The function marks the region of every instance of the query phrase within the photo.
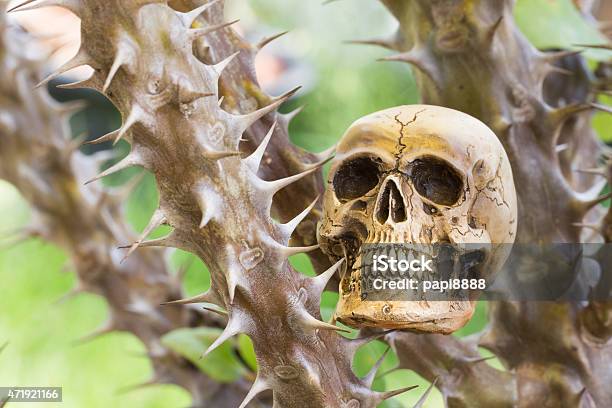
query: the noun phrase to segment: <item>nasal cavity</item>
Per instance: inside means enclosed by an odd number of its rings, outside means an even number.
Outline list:
[[[397,185],[394,180],[388,180],[379,196],[377,206],[376,217],[379,223],[382,224],[386,223],[390,216],[393,222],[397,223],[406,221],[407,217],[407,214],[403,198]]]

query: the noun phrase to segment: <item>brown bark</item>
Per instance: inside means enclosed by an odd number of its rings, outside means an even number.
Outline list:
[[[130,332],[143,342],[155,373],[147,384],[173,384],[183,387],[193,396],[193,406],[235,407],[246,393],[250,384],[246,379],[233,384],[221,384],[209,378],[190,362],[163,346],[160,341],[163,335],[178,328],[224,324],[218,320],[193,309],[168,308],[159,305],[181,295],[181,283],[166,267],[163,251],[158,249],[136,253],[122,263],[123,252],[117,249],[117,245],[133,242],[136,238],[124,222],[121,210],[126,191],[114,192],[103,189],[82,187],[85,178],[95,174],[99,164],[108,158],[106,152],[90,159],[79,152],[79,140],[70,140],[67,120],[81,105],[61,104],[54,101],[44,88],[33,90],[44,67],[44,55],[33,59],[31,54],[25,54],[35,40],[14,26],[6,27],[2,11],[0,23],[2,43],[0,50],[0,86],[2,97],[0,116],[0,177],[12,183],[32,206],[35,222],[25,231],[54,243],[67,252],[78,276],[78,285],[70,295],[87,292],[103,296],[110,308],[110,320],[101,328],[80,341],[88,341],[113,331]]]
[[[370,339],[348,340],[336,333],[340,328],[320,321],[319,307],[320,295],[338,264],[317,278],[305,278],[289,266],[288,256],[317,248],[288,247],[292,232],[312,208],[308,208],[290,223],[280,224],[273,219],[272,204],[275,193],[318,170],[320,164],[311,166],[312,160],[300,164],[291,159],[295,171],[299,167],[302,173],[278,180],[266,180],[258,175],[263,153],[268,152],[266,139],[250,157],[243,157],[241,140],[243,133],[264,116],[277,108],[287,97],[282,97],[256,111],[243,114],[227,112],[219,106],[219,97],[232,81],[218,82],[222,72],[231,66],[229,60],[212,65],[205,64],[192,53],[199,37],[212,42],[211,32],[228,33],[228,29],[205,24],[192,26],[197,14],[180,14],[160,1],[107,1],[86,0],[61,3],[82,18],[82,47],[78,55],[63,68],[86,64],[95,68],[92,78],[80,84],[104,92],[120,110],[124,119],[123,128],[101,140],[124,139],[131,143],[131,154],[99,177],[134,165],[144,167],[154,173],[160,193],[160,210],[150,223],[151,228],[165,221],[174,231],[165,238],[141,243],[138,247],[169,246],[194,252],[207,264],[212,276],[212,291],[189,301],[211,302],[226,308],[230,317],[225,331],[210,350],[237,333],[245,333],[253,339],[259,366],[257,380],[242,406],[264,390],[273,389],[275,407],[372,407],[396,394],[371,391],[369,382],[356,377],[351,370],[352,351]],[[285,142],[275,138],[272,144],[280,143],[279,156]],[[262,97],[262,105],[270,100]]]

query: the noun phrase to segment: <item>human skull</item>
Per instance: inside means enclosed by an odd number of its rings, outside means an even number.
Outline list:
[[[478,244],[481,252],[477,273],[479,278],[491,277],[505,262],[516,232],[517,203],[511,168],[503,147],[493,132],[480,121],[462,112],[438,106],[412,105],[392,108],[366,116],[353,124],[340,141],[330,172],[324,199],[324,214],[318,230],[321,248],[332,259],[346,258],[345,268],[340,285],[340,297],[335,316],[338,321],[354,327],[380,327],[439,333],[451,333],[466,324],[474,313],[475,303],[473,299],[462,300],[426,301],[371,300],[363,299],[360,280],[361,276],[362,246],[366,244],[394,243],[405,244],[447,244],[455,248],[464,248],[468,244]]]

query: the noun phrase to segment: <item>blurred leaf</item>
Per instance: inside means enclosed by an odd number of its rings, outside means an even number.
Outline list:
[[[5,215],[2,220],[2,225],[0,229],[3,235],[2,238],[5,238],[8,233],[13,232],[17,229],[24,226],[29,218],[29,206],[24,202],[16,188],[4,181],[0,179],[0,213]]]
[[[554,48],[573,49],[584,49],[578,44],[604,44],[609,41],[599,32],[595,26],[584,18],[570,0],[518,0],[514,12],[516,21],[521,30],[534,46],[540,49]],[[588,58],[603,61],[609,60],[612,55],[611,51],[590,49],[584,53]]]
[[[240,355],[244,361],[252,370],[256,372],[258,368],[256,357],[252,341],[247,335],[241,334],[238,338],[238,351]]]
[[[212,378],[220,382],[230,383],[237,380],[242,377],[246,370],[232,350],[231,346],[229,342],[224,343],[204,358],[201,358],[203,352],[218,338],[222,331],[220,329],[201,327],[199,328],[192,328],[178,329],[171,332],[162,337],[161,341],[163,345],[183,356],[193,363],[203,372]]]
[[[501,371],[505,371],[507,370],[502,363],[495,355],[495,354],[488,350],[482,347],[478,347],[478,350],[480,354],[483,358],[489,358],[489,359],[485,361],[485,363],[496,369],[500,370]]]
[[[603,141],[609,144],[612,143],[612,132],[610,131],[612,128],[612,115],[608,113],[603,112],[599,112],[594,115],[593,121],[593,125],[599,136]],[[603,95],[599,97],[598,103],[600,103],[608,106],[612,105],[612,97]],[[612,58],[612,51],[609,56]]]
[[[324,321],[329,321],[335,311],[336,305],[340,295],[336,292],[325,291],[322,295],[321,300],[320,310],[321,312],[321,316]]]
[[[389,346],[381,341],[373,341],[359,348],[355,356],[355,359],[353,365],[353,370],[357,376],[362,377],[368,373],[387,349]],[[378,371],[378,375],[393,368],[398,362],[397,358],[392,350],[390,350]],[[379,385],[377,380],[374,385]]]
[[[307,255],[302,253],[303,254],[294,255],[289,258],[290,263],[292,267],[303,274],[307,276],[316,276],[311,262]]]
[[[148,224],[154,211],[157,209],[159,200],[157,189],[153,176],[147,173],[144,178],[134,190],[130,196],[127,205],[127,218],[135,228],[139,232],[143,230]],[[158,238],[170,232],[170,227],[162,226],[153,231],[148,238],[151,239]],[[123,183],[128,182],[139,175],[130,174],[126,176],[123,171],[120,175],[125,178],[122,181]]]
[[[210,288],[211,284],[210,274],[204,263],[196,256],[185,251],[177,250],[172,254],[172,263],[175,270],[184,274],[183,282],[187,296],[193,296],[205,292]]]
[[[404,404],[403,406],[397,399],[391,399],[384,402],[384,403],[379,406],[379,408],[404,408]]]
[[[412,371],[406,369],[402,369],[391,372],[383,377],[385,381],[385,390],[393,390],[418,384],[418,388],[402,394],[386,402],[399,403],[401,407],[413,407],[430,385],[430,383]],[[445,406],[443,398],[438,389],[434,388],[423,405],[424,408],[437,408]],[[387,408],[393,407],[391,405],[387,405]]]
[[[465,326],[453,334],[454,335],[459,337],[463,337],[474,333],[479,332],[485,328],[487,321],[487,301],[479,301],[476,305],[476,309],[472,318]]]

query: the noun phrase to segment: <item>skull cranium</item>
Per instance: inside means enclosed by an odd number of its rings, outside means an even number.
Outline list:
[[[428,302],[385,300],[368,301],[362,298],[360,283],[361,249],[364,244],[390,243],[413,244],[482,244],[485,252],[478,272],[484,277],[494,274],[505,261],[509,251],[492,249],[489,244],[513,243],[515,234],[517,206],[511,168],[503,147],[493,132],[480,121],[464,113],[437,106],[414,105],[392,108],[366,116],[353,124],[340,141],[330,174],[324,201],[324,216],[319,226],[319,239],[322,249],[333,259],[347,258],[345,272],[340,283],[340,297],[335,317],[343,323],[356,327],[367,326],[410,329],[425,332],[450,333],[463,326],[473,314],[475,305],[473,300]]]

